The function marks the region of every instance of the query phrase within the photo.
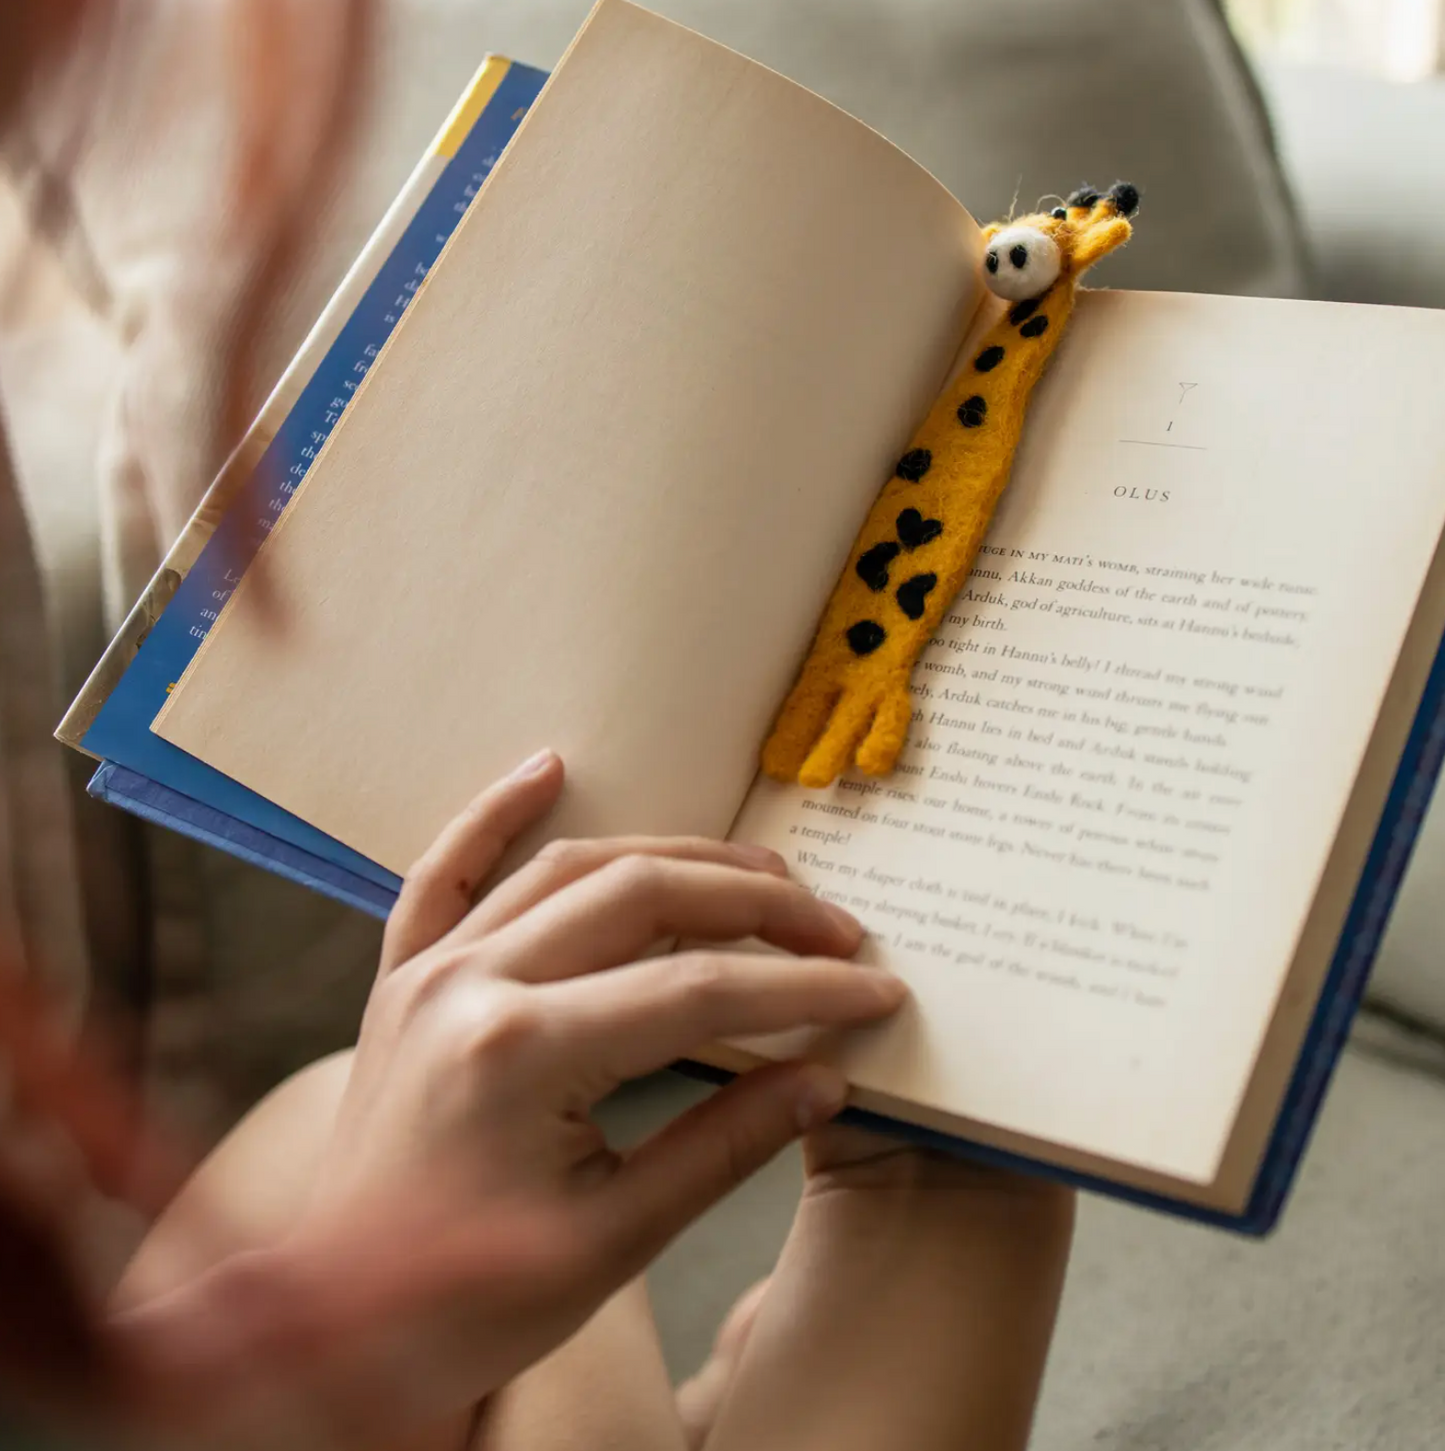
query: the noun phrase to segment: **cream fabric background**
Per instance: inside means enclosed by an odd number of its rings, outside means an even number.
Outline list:
[[[1035,1444],[1042,1451],[1404,1451],[1437,1446],[1445,1414],[1445,1063],[1437,1046],[1368,1021],[1332,1092],[1299,1192],[1277,1241],[1256,1247],[1103,1203],[1087,1202]],[[1295,290],[1303,263],[1254,103],[1204,0],[661,0],[659,6],[797,75],[912,148],[984,215],[1006,207],[1021,170],[1024,194],[1130,170],[1147,191],[1140,245],[1120,259],[1116,282],[1229,290]],[[154,556],[154,513],[184,508],[206,479],[185,463],[199,400],[187,380],[215,345],[202,328],[175,334],[176,308],[147,304],[185,258],[182,226],[204,195],[204,153],[153,166],[146,228],[106,242],[108,259],[139,299],[134,322],[162,334],[148,343],[95,323],[52,282],[5,298],[0,316],[0,386],[68,690],[93,661],[101,643],[102,500],[108,577],[138,581]],[[91,877],[91,940],[105,988],[153,1006],[144,1049],[151,1076],[206,1124],[222,1124],[262,1083],[349,1031],[375,957],[371,924],[172,837],[150,841],[173,860],[146,858],[119,812],[98,811],[82,835],[104,869]],[[586,0],[389,0],[382,97],[359,176],[317,216],[317,256],[273,332],[271,366],[278,371],[489,46],[546,65],[556,58]],[[1439,171],[1425,94],[1400,110],[1373,96],[1366,144],[1351,152],[1352,114],[1326,89],[1284,91],[1298,174],[1312,182],[1309,214],[1323,226],[1357,209],[1329,280],[1332,293],[1418,301],[1429,256],[1382,248],[1370,207],[1411,208]],[[786,1157],[670,1249],[651,1277],[669,1357],[678,1370],[697,1362],[730,1300],[770,1265],[790,1216],[797,1161]],[[1376,979],[1397,1005],[1445,1024],[1445,975],[1438,948],[1445,819],[1434,813]],[[150,466],[171,503],[135,502],[124,486],[125,433],[111,424],[119,382],[162,412],[166,454]],[[620,1132],[636,1132],[688,1099],[691,1087],[655,1082],[635,1087],[609,1109]],[[29,589],[26,648],[47,636]],[[6,524],[0,570],[26,569]],[[92,180],[125,198],[115,171]],[[149,150],[144,131],[130,131],[126,148]],[[1393,166],[1407,142],[1417,163]],[[14,235],[0,200],[0,238]]]

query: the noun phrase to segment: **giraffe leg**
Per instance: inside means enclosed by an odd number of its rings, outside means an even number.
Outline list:
[[[828,787],[851,763],[855,748],[868,731],[874,716],[875,702],[871,694],[845,693],[834,710],[826,730],[803,764],[797,778],[802,785],[812,788]]]
[[[765,775],[782,782],[796,782],[810,753],[824,731],[842,692],[805,676],[789,696],[764,748],[762,763]]]
[[[857,764],[863,773],[870,776],[886,776],[891,772],[906,740],[913,713],[912,697],[905,682],[903,686],[889,689],[878,706],[877,714],[857,754]]]

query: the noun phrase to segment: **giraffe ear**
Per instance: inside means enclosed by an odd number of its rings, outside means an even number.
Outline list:
[[[1070,262],[1075,275],[1081,274],[1104,257],[1126,243],[1132,235],[1132,227],[1124,217],[1116,216],[1110,220],[1087,228],[1073,247]]]

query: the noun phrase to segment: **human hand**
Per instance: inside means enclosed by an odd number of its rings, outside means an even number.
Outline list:
[[[803,1149],[807,1195],[818,1196],[838,1191],[961,1191],[1008,1201],[1025,1211],[1068,1222],[1072,1218],[1073,1191],[1067,1186],[1045,1178],[985,1164],[979,1160],[921,1147],[902,1138],[846,1124],[829,1123],[805,1135]]]
[[[351,1445],[476,1403],[565,1339],[688,1223],[800,1133],[834,1115],[847,1093],[842,1077],[822,1066],[782,1065],[747,1075],[625,1157],[611,1151],[589,1111],[621,1081],[659,1069],[715,1040],[812,1026],[839,1027],[880,1019],[898,1005],[905,991],[892,977],[845,963],[864,935],[855,921],[790,882],[774,854],[712,842],[639,840],[551,845],[474,907],[473,898],[513,838],[549,810],[562,789],[561,763],[550,757],[483,794],[416,867],[389,923],[381,966],[315,1202],[284,1250],[317,1308],[301,1354],[322,1357],[325,1412],[350,1415],[338,1441]],[[635,961],[671,938],[727,942],[755,936],[798,956],[773,957],[718,949]],[[320,1289],[344,1245],[353,1284]],[[339,1288],[350,1307],[340,1335],[327,1308]],[[355,1237],[360,1223],[378,1227],[369,1240]],[[284,1341],[295,1364],[297,1336]]]
[[[888,1445],[1017,1447],[1026,1446],[1067,1262],[1076,1196],[1065,1186],[919,1147],[903,1139],[831,1122],[804,1137],[805,1190],[776,1272],[744,1293],[721,1326],[708,1362],[676,1392],[688,1448],[861,1448]]]

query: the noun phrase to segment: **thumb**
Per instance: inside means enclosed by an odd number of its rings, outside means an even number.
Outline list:
[[[794,1139],[834,1118],[845,1105],[849,1087],[843,1074],[825,1065],[796,1063],[766,1067],[746,1074],[683,1115],[632,1153],[599,1195],[596,1208],[603,1217],[602,1236],[619,1268],[625,1261],[627,1278],[639,1272],[682,1230],[764,1166]]]

